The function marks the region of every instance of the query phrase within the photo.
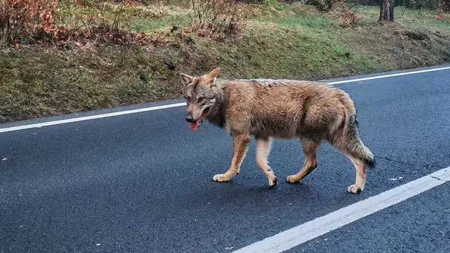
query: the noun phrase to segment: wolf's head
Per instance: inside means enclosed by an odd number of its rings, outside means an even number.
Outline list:
[[[217,78],[221,68],[217,68],[209,73],[204,75],[195,77],[182,73],[181,74],[182,80],[184,84],[184,97],[187,103],[187,110],[186,119],[190,124],[191,129],[195,131],[199,128],[203,121],[215,108],[215,106],[218,101],[218,88],[216,84]]]

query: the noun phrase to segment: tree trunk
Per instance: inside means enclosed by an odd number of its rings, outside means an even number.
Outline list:
[[[395,0],[381,0],[380,13],[379,22],[394,22],[394,8]]]

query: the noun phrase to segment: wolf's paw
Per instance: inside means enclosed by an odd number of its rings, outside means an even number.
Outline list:
[[[269,182],[269,188],[272,188],[276,186],[277,184],[277,179],[275,176],[274,179],[270,179],[268,180]]]
[[[216,174],[213,178],[214,181],[219,182],[227,182],[231,180],[232,179],[224,174]]]
[[[298,179],[297,180],[295,175],[291,175],[287,177],[287,182],[289,183],[296,184],[294,183],[298,183],[300,182]]]
[[[355,194],[359,194],[362,190],[359,186],[355,185],[350,185],[348,188],[348,192]]]

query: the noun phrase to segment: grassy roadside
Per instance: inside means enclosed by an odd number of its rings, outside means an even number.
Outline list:
[[[162,42],[142,46],[94,45],[70,46],[63,48],[25,44],[18,49],[0,46],[0,122],[4,122],[53,115],[180,97],[182,88],[177,72],[199,74],[218,66],[222,68],[224,77],[235,78],[276,78],[319,79],[440,64],[450,61],[450,21],[437,20],[433,11],[415,11],[402,8],[396,8],[397,24],[380,26],[376,23],[378,12],[378,7],[355,6],[361,19],[356,28],[344,28],[339,25],[339,19],[332,13],[318,12],[314,7],[296,4],[276,7],[249,7],[247,11],[252,14],[246,19],[240,39],[226,42],[219,42],[184,32],[182,28],[189,24],[189,10],[166,6],[156,8],[141,6],[129,7],[126,15],[129,29],[138,32],[144,32],[165,37]],[[77,13],[99,12],[103,19],[113,19],[114,7],[80,10],[70,5],[58,11],[64,14],[61,23],[74,21]],[[180,27],[177,31],[169,32],[174,27]]]

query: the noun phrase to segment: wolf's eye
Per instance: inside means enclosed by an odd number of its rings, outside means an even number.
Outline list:
[[[198,97],[197,100],[197,102],[201,102],[205,100],[205,97]]]
[[[191,101],[192,97],[189,95],[185,95],[185,98],[188,102]]]

